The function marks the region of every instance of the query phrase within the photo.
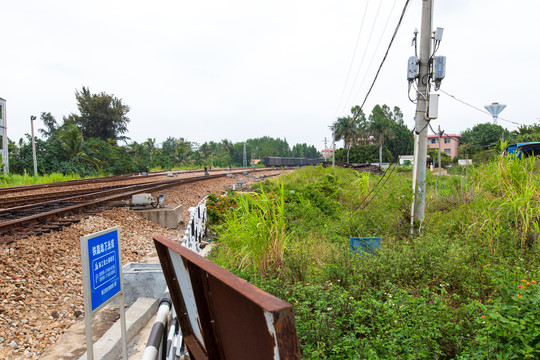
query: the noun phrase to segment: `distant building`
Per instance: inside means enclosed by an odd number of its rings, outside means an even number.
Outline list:
[[[332,158],[333,152],[333,150],[331,149],[324,149],[320,151],[324,159],[327,160],[331,158]]]
[[[443,134],[441,137],[441,152],[443,152],[450,156],[453,160],[458,154],[458,149],[460,142],[461,135],[453,134]],[[438,139],[438,135],[428,135],[428,149],[439,149]]]
[[[414,165],[414,155],[399,155],[399,164],[402,165]]]
[[[4,171],[5,173],[9,172],[9,159],[7,130],[6,111],[6,100],[1,98],[0,99],[0,153],[2,156],[2,160],[0,164],[0,169]]]
[[[414,164],[414,155],[400,155],[398,159],[399,163],[399,165],[409,166],[413,166]],[[426,167],[430,167],[428,166],[433,163],[432,159],[431,159],[430,155],[427,155],[426,162]],[[374,164],[376,163],[371,163]]]

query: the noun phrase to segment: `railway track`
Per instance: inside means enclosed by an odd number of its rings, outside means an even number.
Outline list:
[[[116,183],[108,186],[105,181],[99,181],[105,184],[98,189],[61,190],[56,192],[51,184],[44,184],[40,189],[51,190],[44,194],[32,195],[20,194],[19,188],[10,188],[20,195],[11,196],[0,200],[2,204],[0,210],[0,244],[12,242],[17,239],[61,229],[79,221],[83,217],[100,212],[109,207],[108,202],[125,199],[142,192],[153,192],[179,185],[208,180],[227,176],[227,174],[235,175],[245,173],[245,169],[211,175],[180,178],[169,178],[165,180],[149,181],[141,183],[120,185]],[[261,172],[268,171],[276,169],[259,168],[250,170],[250,172]],[[68,186],[63,183],[58,183],[59,187]],[[95,183],[89,179],[84,184]],[[115,179],[110,181],[119,181],[115,176]],[[69,182],[71,186],[74,182]]]
[[[139,173],[128,174],[85,179],[64,181],[60,182],[20,186],[0,187],[0,197],[5,194],[25,192],[37,190],[74,186],[118,182],[132,181],[138,179],[146,179],[163,176],[170,174],[174,176],[189,174],[203,173],[205,171],[201,169],[195,169],[191,170],[156,171],[143,176]],[[231,171],[245,171],[245,168],[232,168]],[[227,169],[221,169],[214,169],[211,171],[227,171]]]
[[[26,192],[34,190],[50,189],[82,185],[117,182],[132,181],[136,179],[149,178],[164,176],[170,173],[174,176],[193,173],[201,173],[205,170],[196,169],[192,170],[180,170],[164,172],[154,172],[144,176],[139,173],[128,174],[113,176],[66,181],[62,182],[48,183],[0,188],[0,195],[15,193]]]

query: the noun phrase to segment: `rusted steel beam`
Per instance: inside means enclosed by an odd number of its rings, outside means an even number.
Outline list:
[[[265,292],[179,244],[157,234],[154,241],[169,289],[172,301],[180,320],[181,326],[191,358],[195,360],[206,359],[262,360],[271,359],[301,359],[292,305]]]

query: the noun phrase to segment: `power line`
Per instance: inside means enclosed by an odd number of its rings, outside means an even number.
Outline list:
[[[357,97],[361,90],[372,64],[376,54],[382,41],[383,37],[385,33],[389,22],[395,7],[397,0],[394,0],[393,4],[382,32],[372,57],[362,80],[358,89],[353,98],[353,102]]]
[[[394,157],[391,163],[388,168],[383,174],[379,180],[371,190],[364,198],[360,204],[356,206],[353,212],[356,212],[361,206],[363,210],[369,205],[382,189],[394,171],[397,166],[398,162],[399,154],[402,151],[398,151]],[[413,128],[407,136],[407,139],[414,133],[415,129]],[[409,146],[409,140],[406,143],[406,153],[408,152]],[[379,185],[381,182],[386,176],[386,179],[379,188]],[[399,150],[403,150],[403,146],[402,148]],[[372,195],[370,199],[370,195]]]
[[[352,95],[358,79],[362,66],[364,62],[365,56],[369,47],[373,33],[374,28],[378,18],[381,6],[383,1],[381,0],[377,9],[377,12],[374,19],[370,33],[368,39],[366,46],[365,46],[361,61],[352,86],[347,99],[345,103],[345,108],[347,105]]]
[[[493,116],[488,112],[477,107],[464,101],[459,99],[453,95],[446,92],[442,90],[438,90],[440,91],[450,97],[451,97],[457,101],[462,103],[478,111],[488,115],[491,117]],[[521,126],[526,126],[526,124],[519,123],[509,120],[499,117],[498,118],[498,119],[509,122],[510,123]]]
[[[400,18],[396,27],[393,35],[390,41],[389,45],[380,65],[370,88],[367,93],[365,98],[360,108],[363,108],[364,105],[371,92],[380,72],[389,52],[390,49],[396,36],[403,19],[409,4],[410,0],[407,0],[402,11]]]
[[[358,33],[354,50],[351,60],[346,79],[341,95],[339,102],[334,115],[335,118],[335,116],[339,110],[349,79],[350,73],[353,66],[354,61],[359,41],[360,40],[365,18],[367,13],[367,9],[369,4],[369,0],[366,2],[366,6],[364,9],[364,13],[361,24],[360,29]]]

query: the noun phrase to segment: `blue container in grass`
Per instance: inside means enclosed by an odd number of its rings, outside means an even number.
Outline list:
[[[381,246],[380,245],[382,237],[350,237],[350,252],[356,252],[360,254],[367,253],[374,254],[376,249]]]

